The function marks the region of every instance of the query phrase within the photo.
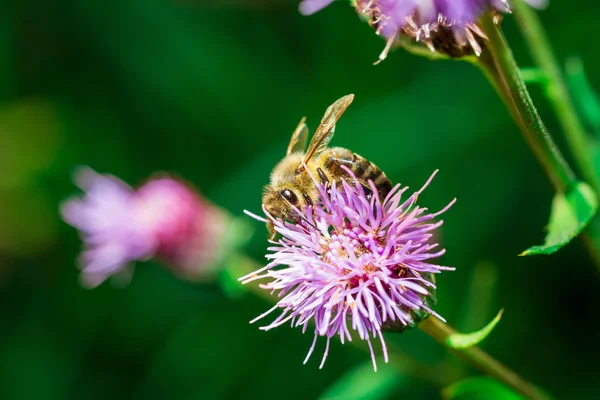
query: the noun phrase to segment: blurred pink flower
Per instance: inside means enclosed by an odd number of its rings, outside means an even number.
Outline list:
[[[126,272],[133,261],[158,258],[176,275],[186,279],[197,280],[209,274],[219,260],[227,222],[226,214],[204,199],[191,187],[179,180],[166,176],[151,179],[135,191],[115,176],[99,174],[89,168],[80,168],[75,175],[75,184],[84,191],[83,195],[66,201],[61,208],[63,219],[80,231],[85,247],[80,259],[82,271],[82,283],[88,287],[95,287],[111,276]]]

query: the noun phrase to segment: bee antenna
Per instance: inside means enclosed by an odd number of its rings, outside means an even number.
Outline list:
[[[301,219],[308,225],[313,228],[313,229],[318,230],[317,226],[308,219],[305,215],[301,215]],[[311,206],[309,206],[312,212],[313,208],[312,206]]]

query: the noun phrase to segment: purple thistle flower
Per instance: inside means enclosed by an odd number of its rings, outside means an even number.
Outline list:
[[[376,29],[377,34],[387,39],[387,44],[380,56],[380,60],[385,59],[393,43],[403,37],[408,37],[424,44],[432,51],[441,51],[453,57],[473,54],[480,55],[482,50],[480,42],[488,38],[479,27],[477,21],[481,14],[487,10],[510,12],[508,0],[350,0],[358,14]],[[320,10],[333,2],[333,0],[303,0],[300,4],[299,9],[302,14],[309,15]],[[540,8],[546,6],[547,0],[524,0],[534,7]]]
[[[150,180],[139,188],[135,190],[114,176],[99,174],[88,168],[81,168],[75,175],[75,182],[84,192],[84,196],[67,200],[61,207],[61,214],[66,222],[80,230],[86,248],[80,257],[82,285],[95,288],[110,276],[128,273],[131,262],[159,257],[176,275],[188,279],[198,279],[208,274],[217,261],[226,225],[225,214],[206,201],[188,185],[170,177],[158,177]]]
[[[304,362],[308,360],[320,335],[328,338],[320,369],[324,365],[328,352],[330,339],[337,334],[343,342],[352,339],[351,331],[355,331],[360,339],[368,341],[375,370],[375,356],[370,338],[380,338],[385,361],[388,357],[382,330],[388,327],[397,331],[414,326],[429,314],[437,315],[431,308],[435,287],[433,274],[454,268],[433,264],[432,260],[446,253],[432,240],[433,232],[443,223],[434,219],[447,210],[456,200],[437,213],[427,213],[427,209],[416,205],[417,198],[433,179],[435,172],[421,189],[402,202],[402,197],[408,188],[394,187],[382,202],[375,194],[370,201],[352,172],[347,169],[352,179],[328,186],[315,182],[321,196],[314,206],[298,211],[302,221],[297,224],[272,218],[263,206],[263,210],[281,237],[268,248],[270,263],[261,269],[239,279],[244,283],[265,279],[270,281],[261,288],[278,293],[279,301],[275,306],[252,321],[256,321],[277,310],[282,311],[273,321],[260,329],[268,330],[289,322],[306,332],[311,321],[315,324],[313,343]],[[246,212],[263,223],[268,220]],[[373,183],[369,182],[373,193],[378,193]]]

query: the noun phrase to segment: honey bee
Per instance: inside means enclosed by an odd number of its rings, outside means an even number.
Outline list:
[[[292,135],[285,157],[275,166],[270,177],[270,184],[265,187],[262,202],[266,210],[272,217],[293,222],[299,222],[300,218],[296,210],[301,210],[306,206],[314,205],[320,195],[313,179],[319,180],[323,184],[329,185],[333,180],[337,185],[343,177],[347,181],[353,181],[343,166],[353,172],[369,198],[373,195],[368,182],[372,181],[382,201],[392,188],[391,182],[379,168],[363,157],[347,149],[339,147],[328,148],[329,143],[333,137],[336,124],[353,100],[355,95],[350,94],[343,97],[328,107],[305,152],[309,131],[303,117]],[[271,239],[275,239],[276,235],[273,225],[270,221],[267,225]]]

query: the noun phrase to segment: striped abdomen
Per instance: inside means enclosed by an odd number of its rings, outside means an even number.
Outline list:
[[[323,160],[321,164],[328,179],[337,181],[341,178],[347,177],[348,173],[341,167],[344,166],[351,170],[365,189],[367,193],[371,192],[368,181],[372,180],[379,194],[379,198],[383,201],[386,196],[392,189],[392,184],[383,171],[380,170],[377,166],[361,156],[343,148],[336,148],[338,147],[325,150],[320,156]]]

